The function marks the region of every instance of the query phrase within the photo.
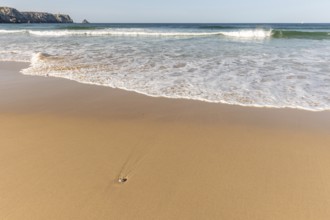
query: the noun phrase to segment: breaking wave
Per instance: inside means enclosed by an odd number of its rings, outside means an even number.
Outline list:
[[[138,29],[132,30],[120,30],[122,29],[115,30],[111,29],[107,29],[89,30],[86,26],[86,30],[81,29],[69,30],[53,30],[49,31],[37,30],[0,30],[0,34],[7,34],[18,33],[44,37],[54,37],[77,36],[117,36],[140,37],[202,37],[219,36],[239,38],[246,38],[261,39],[271,37],[273,31],[269,30],[246,30],[232,31],[210,32],[168,32],[146,31]]]
[[[22,61],[30,62],[30,67],[22,71],[25,74],[66,78],[83,83],[99,85],[133,91],[150,96],[199,100],[209,102],[233,104],[237,105],[279,108],[295,108],[313,111],[330,110],[330,42],[330,25],[244,25],[233,25],[234,29],[226,25],[202,24],[162,24],[130,25],[126,24],[48,25],[0,25],[0,60]]]
[[[0,34],[11,34],[24,33],[28,33],[28,31],[26,30],[8,30],[0,29]]]
[[[56,30],[47,30],[49,31],[41,30],[0,30],[0,34],[26,34],[34,36],[47,37],[54,37],[77,36],[116,36],[139,37],[207,37],[218,36],[234,38],[255,39],[277,38],[278,39],[282,38],[287,39],[314,39],[319,40],[330,39],[330,32],[324,31],[323,32],[319,31],[305,31],[283,30],[276,30],[268,29],[270,30],[260,29],[248,29],[219,31],[197,32],[188,32],[184,31],[178,32],[169,32],[149,30],[139,29],[111,29],[113,28],[102,29],[91,27],[78,26],[76,27],[66,27]]]

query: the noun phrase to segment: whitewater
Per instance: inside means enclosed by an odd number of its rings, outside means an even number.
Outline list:
[[[48,25],[0,25],[0,61],[11,61],[30,62],[30,67],[22,71],[23,74],[32,75],[60,77],[84,83],[123,89],[156,97],[179,98],[247,106],[277,108],[293,108],[314,111],[330,110],[330,25],[324,24],[167,24],[90,24]]]

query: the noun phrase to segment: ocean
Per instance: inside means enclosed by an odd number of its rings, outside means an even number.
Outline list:
[[[149,96],[198,100],[208,102],[247,106],[277,108],[293,108],[314,111],[330,110],[330,24],[0,24],[0,61],[30,62],[29,68],[22,70],[22,74],[59,77],[86,83],[138,92]]]

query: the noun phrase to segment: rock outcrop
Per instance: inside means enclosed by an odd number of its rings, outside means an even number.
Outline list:
[[[0,22],[3,23],[27,23],[27,21],[25,17],[17,10],[13,8],[5,7],[0,7]]]
[[[59,14],[54,14],[42,12],[20,12],[17,10],[13,8],[5,7],[0,7],[0,23],[73,23],[73,21],[70,17],[69,15]]]
[[[85,19],[81,22],[84,24],[89,24],[91,22],[89,22]]]

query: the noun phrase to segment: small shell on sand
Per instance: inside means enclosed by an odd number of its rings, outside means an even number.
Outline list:
[[[120,177],[118,180],[119,183],[125,183],[127,180],[128,179],[124,177]]]

